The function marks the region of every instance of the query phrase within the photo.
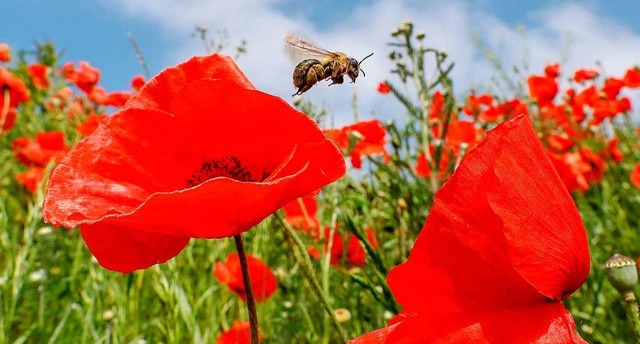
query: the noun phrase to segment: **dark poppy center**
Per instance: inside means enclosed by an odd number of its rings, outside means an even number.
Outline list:
[[[233,156],[223,157],[224,158],[213,159],[203,162],[199,169],[195,170],[186,181],[187,186],[193,186],[198,185],[210,179],[217,177],[226,177],[245,182],[255,182],[259,180],[253,176],[252,172],[247,167],[243,165],[237,157]]]

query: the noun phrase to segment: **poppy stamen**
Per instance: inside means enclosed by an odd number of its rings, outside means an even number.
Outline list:
[[[253,175],[240,161],[236,156],[230,156],[217,159],[213,159],[203,162],[199,169],[193,172],[189,179],[185,180],[188,186],[193,186],[198,185],[210,179],[218,177],[226,177],[245,182],[254,182],[258,181],[253,176]]]

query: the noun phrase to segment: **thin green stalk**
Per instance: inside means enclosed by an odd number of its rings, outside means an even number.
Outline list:
[[[635,294],[631,291],[628,291],[622,294],[625,310],[627,315],[627,319],[636,337],[636,341],[640,344],[640,317],[639,308]]]
[[[292,228],[275,212],[274,216],[284,230],[284,234],[287,239],[293,243],[296,247],[292,247],[294,255],[302,267],[302,270],[309,283],[314,294],[321,303],[325,311],[332,321],[334,327],[338,333],[343,343],[347,342],[348,338],[342,326],[336,318],[332,307],[328,297],[323,291],[321,286],[313,271],[313,266],[305,245]]]

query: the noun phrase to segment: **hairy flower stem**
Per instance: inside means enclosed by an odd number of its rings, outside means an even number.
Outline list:
[[[636,297],[633,291],[628,291],[622,294],[624,304],[629,324],[633,330],[636,337],[637,342],[640,343],[640,312]]]
[[[346,334],[341,324],[337,320],[328,297],[321,286],[313,271],[313,266],[305,245],[300,238],[290,226],[276,213],[274,216],[284,230],[284,234],[288,241],[292,243],[297,247],[291,247],[295,257],[302,268],[302,270],[310,285],[313,292],[322,305],[325,311],[332,321],[333,326],[337,331],[344,344],[348,339]],[[296,254],[296,248],[298,252]]]
[[[233,236],[240,263],[246,297],[247,307],[249,315],[251,344],[259,344],[258,323],[256,304],[250,279],[246,254],[243,241],[242,234]]]

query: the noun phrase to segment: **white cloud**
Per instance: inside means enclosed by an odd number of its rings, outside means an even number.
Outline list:
[[[595,61],[600,61],[609,74],[621,76],[625,69],[635,63],[640,55],[640,35],[611,19],[600,16],[596,8],[570,3],[549,7],[530,15],[532,25],[523,32],[521,27],[511,25],[484,9],[474,8],[471,2],[439,1],[423,5],[410,4],[406,1],[380,0],[357,8],[349,13],[337,12],[340,22],[328,29],[319,29],[310,18],[289,17],[276,9],[277,1],[243,0],[210,1],[206,0],[175,1],[171,0],[117,0],[104,3],[118,7],[132,16],[155,23],[164,35],[169,35],[176,43],[175,50],[168,52],[166,64],[173,64],[203,53],[202,43],[187,36],[196,25],[207,24],[211,29],[224,28],[231,34],[232,43],[240,39],[248,40],[248,55],[242,56],[238,62],[243,70],[259,89],[289,99],[295,90],[292,84],[291,76],[294,65],[283,52],[282,37],[287,33],[302,33],[329,49],[343,51],[359,59],[371,52],[376,54],[363,65],[367,75],[359,78],[356,84],[327,87],[325,83],[316,86],[304,95],[325,106],[335,115],[338,125],[351,121],[351,101],[354,91],[358,92],[360,113],[363,118],[373,111],[381,118],[400,117],[402,109],[390,97],[377,94],[375,89],[379,80],[395,78],[388,72],[393,66],[387,58],[389,35],[402,21],[414,21],[416,30],[426,32],[428,45],[446,50],[455,65],[453,76],[456,90],[461,93],[473,85],[486,85],[495,73],[488,62],[480,55],[470,33],[475,32],[491,50],[499,56],[506,68],[528,62],[532,73],[540,73],[545,63],[556,61],[562,62],[564,71],[569,72],[575,68],[593,66]]]

